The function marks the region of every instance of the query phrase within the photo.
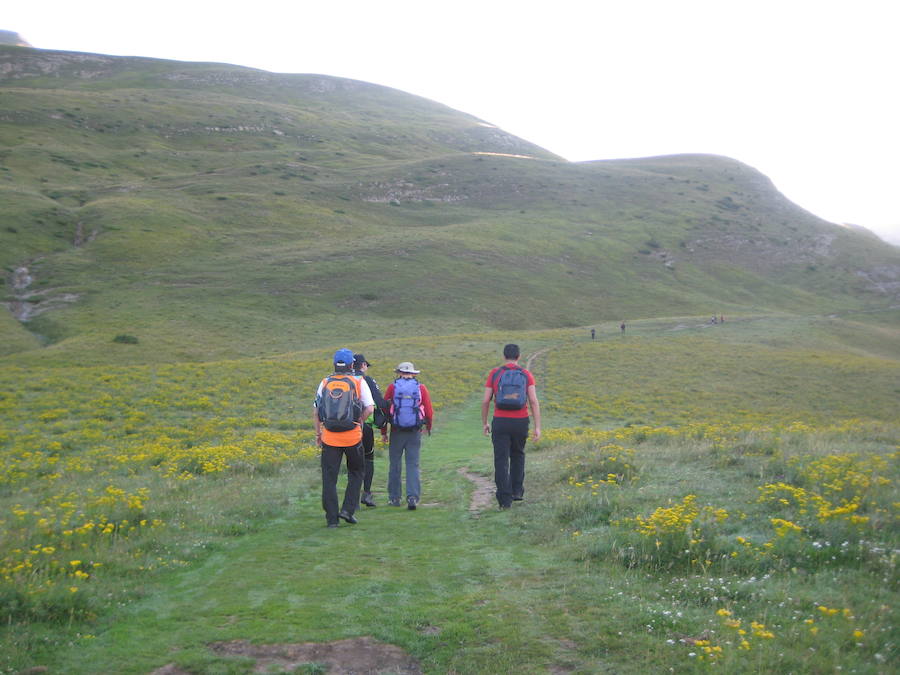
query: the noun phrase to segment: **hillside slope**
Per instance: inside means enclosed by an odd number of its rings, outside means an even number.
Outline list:
[[[765,176],[733,159],[699,155],[572,164],[472,116],[397,90],[328,76],[275,74],[241,67],[0,47],[0,259],[6,271],[6,302],[13,317],[0,321],[0,357],[19,363],[190,360],[263,354],[402,333],[431,334],[584,325],[606,319],[758,311],[821,313],[888,309],[900,297],[900,250],[860,231],[845,229],[816,218],[785,199]],[[134,336],[138,344],[112,343],[116,335]]]

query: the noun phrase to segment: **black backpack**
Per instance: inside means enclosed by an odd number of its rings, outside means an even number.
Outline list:
[[[348,374],[333,374],[323,380],[322,392],[317,403],[318,417],[327,430],[337,432],[354,430],[362,410],[356,378]]]
[[[493,374],[492,385],[496,384],[495,407],[504,410],[520,410],[526,406],[527,398],[528,378],[524,371],[517,366],[502,366]]]

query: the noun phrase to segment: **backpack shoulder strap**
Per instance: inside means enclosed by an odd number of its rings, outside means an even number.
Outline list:
[[[364,374],[364,378],[369,388],[375,402],[376,407],[380,407],[385,399],[376,381],[370,376]]]
[[[361,378],[354,376],[349,373],[334,373],[325,377],[322,382],[324,386],[328,381],[338,380],[345,381],[349,379],[353,384],[356,393],[358,397],[361,395],[361,383],[360,385]]]
[[[509,366],[508,363],[496,368],[492,378],[492,386],[496,384],[497,379],[502,375],[504,371],[511,370],[521,370],[521,367],[517,366]]]
[[[346,373],[348,374],[342,374],[342,379],[349,379],[352,384],[353,384],[355,396],[358,402],[361,398],[361,385],[362,377],[356,376],[352,374]]]

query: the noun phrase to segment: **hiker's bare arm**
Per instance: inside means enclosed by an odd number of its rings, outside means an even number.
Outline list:
[[[490,435],[490,426],[488,422],[488,415],[490,406],[490,402],[493,396],[493,388],[485,387],[482,405],[482,420],[484,432],[485,435]]]
[[[374,405],[369,405],[364,408],[361,415],[359,419],[360,424],[364,423],[367,418],[373,413],[374,409]]]
[[[314,427],[316,435],[316,441],[317,445],[321,445],[321,421],[319,420],[318,411],[314,406],[313,411],[313,417]]]
[[[536,393],[535,385],[529,385],[527,392],[529,405],[534,424],[533,431],[533,438],[535,441],[539,440],[541,433],[541,415],[539,402]]]

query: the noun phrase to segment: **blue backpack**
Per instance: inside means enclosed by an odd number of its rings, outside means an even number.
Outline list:
[[[496,384],[495,391],[495,407],[504,410],[519,410],[525,407],[527,400],[528,379],[524,371],[518,367],[502,366],[493,374],[492,384]]]
[[[391,411],[391,420],[393,427],[399,430],[406,430],[419,429],[422,425],[424,418],[420,387],[418,381],[414,378],[398,378],[394,383]]]

